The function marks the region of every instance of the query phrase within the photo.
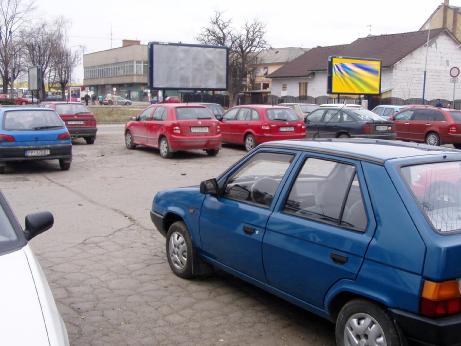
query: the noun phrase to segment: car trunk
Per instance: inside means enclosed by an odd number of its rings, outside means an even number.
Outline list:
[[[96,121],[94,115],[91,113],[82,113],[80,114],[60,114],[61,119],[65,122],[67,127],[70,128],[75,128],[90,127],[92,128],[96,126]]]
[[[50,142],[51,143],[56,144],[58,139],[58,135],[64,132],[63,127],[55,130],[45,129],[47,130],[37,130],[17,131],[13,131],[8,134],[13,136],[15,140],[14,142],[19,143],[27,143],[42,142],[42,144],[46,142]]]
[[[304,133],[305,129],[303,128],[304,122],[302,121],[274,121],[276,120],[270,121],[269,119],[268,123],[270,130],[271,134],[283,135],[296,134],[300,134]]]
[[[216,120],[208,119],[187,119],[185,120],[177,120],[178,126],[180,130],[181,135],[190,136],[199,136],[214,135],[218,134],[217,129],[218,124]]]
[[[393,122],[387,121],[370,121],[366,123],[365,124],[363,128],[364,129],[364,133],[371,134],[379,135],[380,134],[387,134],[394,133],[394,126]]]

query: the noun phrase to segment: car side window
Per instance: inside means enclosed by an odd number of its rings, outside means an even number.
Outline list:
[[[324,121],[325,122],[331,122],[329,123],[335,122],[339,122],[340,116],[340,111],[335,109],[336,110],[327,110],[325,114]]]
[[[166,109],[163,107],[158,107],[155,111],[153,115],[153,120],[156,121],[161,121],[166,119]]]
[[[386,108],[383,113],[382,116],[387,117],[389,117],[393,115],[394,113],[394,109],[392,108]]]
[[[382,107],[377,107],[372,111],[375,113],[381,116],[383,115],[383,111],[386,110]]]
[[[295,155],[272,153],[260,153],[255,155],[242,167],[229,178],[224,188],[223,196],[235,200],[266,207],[270,207],[278,187],[293,159]]]
[[[311,122],[321,122],[324,112],[324,110],[316,110],[314,111],[308,115],[307,119]]]
[[[345,112],[341,111],[341,115],[340,120],[342,122],[352,122],[356,121],[354,117],[351,115]]]
[[[432,112],[428,112],[424,110],[416,110],[413,115],[411,119],[411,120],[420,121],[432,121],[433,119]]]
[[[246,108],[241,108],[237,116],[237,120],[240,121],[250,120],[251,118],[251,110]]]
[[[442,114],[442,113],[438,111],[434,111],[430,110],[431,111],[427,111],[432,113],[432,119],[435,121],[446,121],[444,114]]]
[[[293,215],[315,221],[325,223],[341,226],[358,230],[363,230],[366,228],[367,220],[359,182],[356,175],[355,166],[338,162],[314,158],[309,158],[305,162],[294,183],[284,207],[284,212]]]
[[[236,118],[237,114],[240,109],[241,108],[234,108],[225,113],[223,119],[229,121],[236,120]]]
[[[153,109],[149,108],[145,110],[139,115],[139,120],[142,121],[150,120],[149,119],[150,115],[151,115],[152,110]]]
[[[410,110],[407,110],[400,113],[395,116],[394,120],[410,120],[414,112],[415,111]]]
[[[251,112],[251,120],[254,121],[258,121],[260,119],[259,114],[256,110],[252,109]]]

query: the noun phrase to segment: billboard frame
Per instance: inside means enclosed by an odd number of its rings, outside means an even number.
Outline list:
[[[327,81],[327,93],[333,95],[380,95],[382,92],[381,88],[382,74],[382,60],[378,59],[370,58],[364,58],[345,56],[328,56],[328,65],[327,74],[328,72]],[[332,81],[333,59],[335,58],[350,59],[366,61],[376,61],[380,62],[379,73],[379,93],[357,93],[337,92],[333,92],[332,87]]]
[[[225,46],[210,45],[198,44],[170,43],[160,42],[156,41],[148,42],[148,86],[150,90],[170,90],[199,91],[227,91],[229,84],[229,75],[228,71],[229,61],[229,48]],[[153,50],[155,45],[181,46],[190,47],[202,48],[221,49],[226,49],[226,75],[225,88],[193,88],[163,87],[154,87],[154,82],[153,69],[154,63]]]

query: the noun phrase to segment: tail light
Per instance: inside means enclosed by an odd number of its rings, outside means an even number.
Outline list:
[[[66,140],[71,138],[69,132],[64,132],[66,133],[62,133],[57,136],[58,139],[61,140]]]
[[[461,280],[450,280],[452,281],[438,282],[425,281],[424,284],[421,298],[420,311],[422,315],[433,317],[441,317],[456,314],[461,312]]]
[[[220,133],[221,129],[219,123],[216,127],[216,132],[219,133]]]
[[[372,131],[372,125],[371,123],[367,123],[363,126],[362,131],[365,134],[370,134]]]
[[[262,130],[270,130],[270,126],[267,124],[263,124],[261,127]]]
[[[0,134],[0,143],[5,142],[15,142],[15,138],[14,137],[10,135]]]
[[[449,127],[449,133],[453,134],[457,132],[457,126],[455,125],[453,125]]]
[[[181,130],[179,126],[174,126],[173,129],[173,133],[178,134],[182,133],[181,132]]]

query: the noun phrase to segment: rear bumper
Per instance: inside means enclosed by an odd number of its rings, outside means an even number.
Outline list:
[[[461,134],[450,134],[450,133],[446,135],[441,137],[441,142],[444,144],[456,144],[461,143]]]
[[[72,144],[61,144],[59,145],[53,145],[31,146],[24,146],[6,147],[0,148],[0,162],[18,161],[41,160],[65,159],[70,160],[72,159]],[[41,150],[44,149],[49,149],[51,154],[44,156],[39,156],[27,157],[25,154],[27,150]]]
[[[69,132],[72,137],[85,137],[96,136],[97,130],[97,128],[87,128],[71,127],[67,127],[67,128]]]
[[[166,237],[166,231],[163,226],[163,216],[151,210],[150,212],[150,216],[153,223],[159,232],[165,237]]]
[[[255,138],[257,143],[262,143],[266,142],[284,140],[305,139],[306,137],[306,132],[302,133],[298,133],[282,134],[272,134],[256,135]]]
[[[396,138],[396,134],[394,133],[388,133],[384,134],[359,134],[357,135],[351,134],[352,139],[353,138],[363,138],[376,139],[395,140]]]
[[[443,346],[450,345],[461,345],[461,315],[453,316],[437,319],[433,319],[397,310],[391,310],[392,315],[406,337],[418,345],[439,345]]]
[[[221,145],[221,134],[216,136],[192,136],[188,137],[180,136],[172,136],[168,139],[170,146],[173,151],[183,150],[204,149],[219,149]]]

